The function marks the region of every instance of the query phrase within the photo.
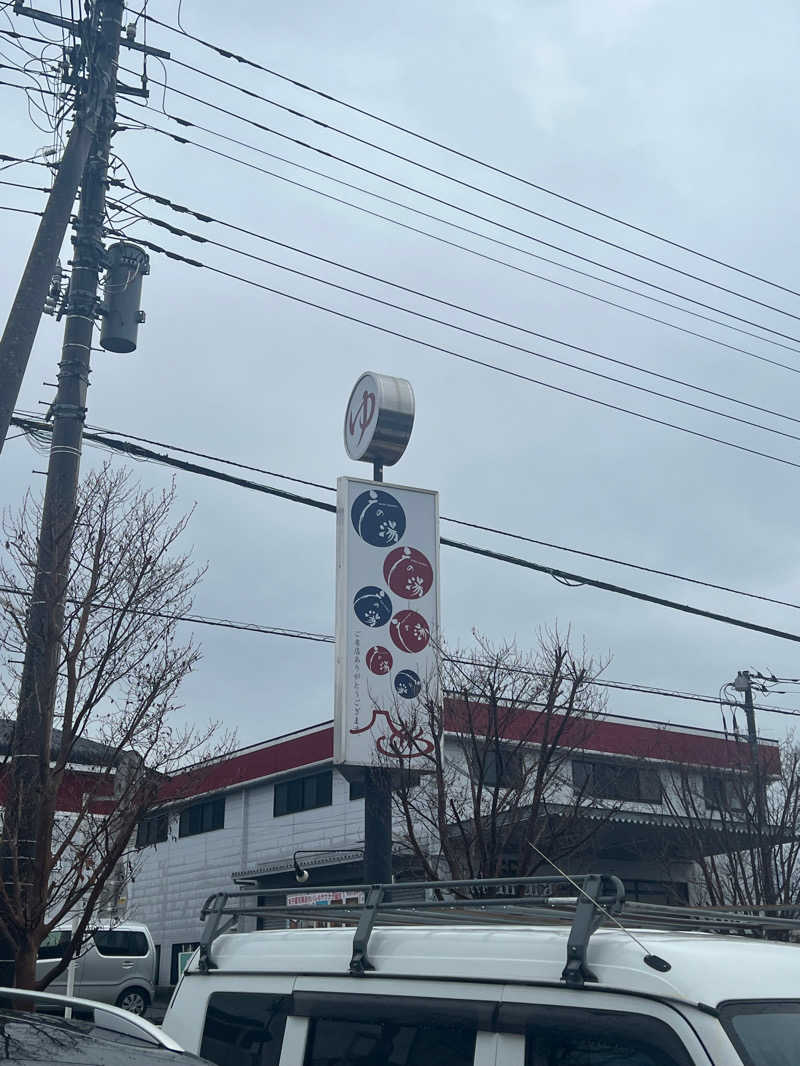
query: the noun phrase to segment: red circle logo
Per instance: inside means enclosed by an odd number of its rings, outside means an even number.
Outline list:
[[[390,623],[390,632],[392,640],[401,651],[412,653],[419,653],[427,646],[430,640],[430,631],[428,623],[422,615],[412,610],[401,610],[395,614]]]
[[[407,600],[421,598],[432,588],[434,578],[432,565],[425,555],[416,548],[401,546],[389,552],[384,561],[383,568],[384,577],[389,587],[397,596]]]
[[[393,657],[390,651],[382,646],[378,645],[370,648],[366,654],[366,665],[371,672],[377,675],[384,675],[389,673],[393,664]]]

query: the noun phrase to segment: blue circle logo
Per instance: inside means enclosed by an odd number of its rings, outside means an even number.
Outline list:
[[[394,680],[394,687],[400,697],[407,699],[412,699],[417,697],[422,689],[421,681],[417,673],[409,669],[399,671]]]
[[[354,611],[358,619],[368,627],[376,628],[386,624],[392,614],[392,604],[389,595],[383,590],[375,586],[365,586],[356,593],[353,602]]]
[[[365,542],[376,547],[391,547],[397,544],[404,534],[406,527],[406,517],[400,502],[389,493],[382,490],[371,489],[359,495],[354,502],[351,509],[351,517],[354,528]]]

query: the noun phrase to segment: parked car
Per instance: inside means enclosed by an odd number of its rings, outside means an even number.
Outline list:
[[[44,1063],[74,1066],[210,1066],[207,1061],[185,1052],[176,1042],[149,1023],[118,1008],[79,998],[0,987],[0,1059],[22,1066],[40,1066]],[[66,1007],[88,1021],[39,1013],[43,1008],[64,1011]],[[34,1001],[36,1012],[16,1008],[15,1003],[21,999]]]
[[[241,894],[222,893],[206,902],[204,937],[174,991],[162,1028],[180,1043],[221,1066],[549,1066],[786,1066],[797,1062],[800,1045],[800,946],[699,930],[724,928],[744,934],[764,924],[788,931],[794,925],[752,915],[714,911],[706,919],[691,910],[636,904],[626,912],[621,881],[599,877],[580,879],[580,894],[575,897],[454,899],[452,883],[438,883],[436,897],[423,902],[398,899],[399,885],[368,889],[364,906],[329,906],[325,918],[360,923],[359,928],[301,928],[225,933],[223,924],[249,912],[265,918],[266,908],[246,908]],[[270,917],[315,918],[320,910],[283,907],[270,908]],[[540,887],[545,879],[525,879],[514,891]],[[395,902],[381,902],[391,890]]]
[[[144,1015],[151,1003],[155,992],[155,977],[156,955],[152,937],[147,926],[139,923],[124,922],[114,925],[107,924],[94,929],[87,944],[75,960],[74,994],[98,1001],[117,1005],[137,1015]],[[63,955],[64,948],[72,936],[70,925],[66,925],[52,931],[42,942],[37,962],[37,979],[41,980]],[[66,970],[51,982],[47,990],[63,994],[67,986]]]

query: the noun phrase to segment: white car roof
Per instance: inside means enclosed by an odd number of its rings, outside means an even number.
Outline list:
[[[800,945],[705,933],[632,930],[646,951],[620,929],[599,929],[589,941],[586,964],[599,980],[586,988],[623,991],[713,1005],[729,999],[800,998]],[[424,979],[471,978],[481,982],[559,984],[565,963],[568,927],[540,926],[505,928],[458,925],[432,927],[376,927],[369,938],[368,957],[378,975]],[[353,950],[353,928],[279,930],[226,934],[214,939],[210,953],[218,975],[227,970],[263,974],[304,974],[347,975]],[[659,956],[671,964],[669,972],[660,973],[643,962],[645,952]]]

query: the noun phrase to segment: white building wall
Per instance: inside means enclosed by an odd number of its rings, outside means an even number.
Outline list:
[[[223,829],[181,838],[178,834],[179,813],[171,815],[168,840],[139,852],[136,872],[128,890],[127,918],[147,923],[160,950],[161,964],[159,983],[169,984],[172,945],[197,942],[201,933],[200,909],[212,892],[233,889],[232,873],[263,863],[286,861],[297,850],[357,846],[363,842],[364,800],[349,800],[349,783],[334,771],[331,805],[294,814],[273,817],[274,785],[270,783],[243,786],[225,794],[225,816]],[[298,771],[298,775],[317,771],[324,767]]]

